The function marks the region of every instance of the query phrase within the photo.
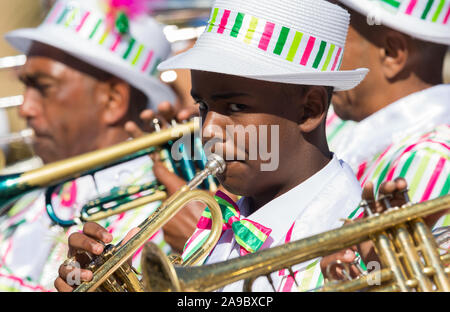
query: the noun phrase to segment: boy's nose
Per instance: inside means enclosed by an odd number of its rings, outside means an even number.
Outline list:
[[[220,142],[225,142],[225,131],[227,123],[226,117],[216,112],[210,111],[206,116],[203,122],[202,129],[202,136],[203,144],[209,141],[214,140]]]

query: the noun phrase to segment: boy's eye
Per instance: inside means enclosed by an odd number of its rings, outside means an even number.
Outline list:
[[[246,107],[246,105],[240,104],[233,103],[229,104],[229,107],[230,111],[235,112],[239,112],[243,111]]]

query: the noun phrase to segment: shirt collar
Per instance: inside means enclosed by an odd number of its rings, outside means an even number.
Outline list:
[[[262,248],[264,248],[280,241],[285,235],[294,222],[308,207],[313,199],[319,195],[325,185],[326,185],[339,173],[342,168],[340,162],[334,154],[332,160],[322,169],[305,181],[292,189],[271,201],[247,217],[249,219],[272,229],[271,234]],[[249,212],[249,199],[244,197],[238,203],[239,209],[244,216]]]

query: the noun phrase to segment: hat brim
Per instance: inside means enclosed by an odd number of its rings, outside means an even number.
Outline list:
[[[122,79],[145,94],[149,100],[147,107],[155,110],[158,104],[165,101],[169,101],[171,103],[175,103],[176,99],[175,95],[171,88],[156,78],[152,76],[139,73],[128,68],[129,65],[105,51],[94,46],[90,43],[83,40],[73,42],[69,33],[65,35],[64,31],[50,27],[42,26],[38,28],[20,29],[11,32],[5,35],[5,39],[14,47],[22,53],[27,54],[32,46],[33,42],[37,42],[49,45],[65,52],[89,64],[116,76]]]
[[[298,70],[293,71],[291,66],[283,66],[284,60],[280,59],[274,59],[262,53],[255,53],[255,51],[251,51],[246,47],[231,40],[217,38],[213,39],[209,36],[205,36],[200,38],[196,45],[186,52],[173,57],[161,63],[158,69],[162,70],[179,69],[186,69],[220,73],[230,75],[239,76],[251,79],[282,83],[304,85],[317,85],[334,87],[336,91],[343,91],[351,89],[355,87],[364,79],[369,70],[364,68],[348,71],[313,71],[299,65]],[[211,39],[215,41],[207,43]]]
[[[376,24],[380,23],[383,25],[403,33],[420,40],[450,46],[450,30],[447,26],[436,23],[427,22],[414,17],[409,16],[405,14],[394,14],[376,6],[373,1],[363,0],[354,1],[350,0],[338,0],[343,4],[364,16],[367,16],[373,19],[369,22]]]

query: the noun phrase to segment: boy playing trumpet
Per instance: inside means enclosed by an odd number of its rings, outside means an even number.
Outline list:
[[[339,71],[350,16],[346,11],[325,1],[319,0],[273,2],[266,0],[252,0],[244,2],[236,0],[219,0],[214,4],[210,21],[194,48],[162,64],[161,70],[181,68],[191,69],[192,94],[199,105],[203,124],[203,140],[206,150],[222,155],[227,163],[227,170],[218,177],[222,185],[230,192],[244,197],[235,205],[225,194],[218,193],[216,197],[222,207],[224,222],[222,235],[215,248],[202,263],[214,263],[316,234],[341,226],[360,201],[361,190],[350,168],[329,151],[326,141],[325,120],[333,89],[346,90],[357,85],[365,76],[367,70]],[[272,274],[275,291],[290,291],[294,289],[306,290],[317,287],[322,281],[318,259],[294,266],[292,274],[286,270]],[[104,247],[97,240],[107,243],[113,239],[99,225],[86,223],[83,233],[74,234],[69,240],[72,255],[82,250],[99,255]],[[187,257],[209,233],[207,210],[205,211],[194,234],[185,246],[183,257]],[[67,283],[67,276],[75,273],[62,264],[55,285],[60,291],[70,291],[73,287]],[[86,270],[79,270],[83,282],[92,279],[92,273]],[[263,282],[255,284],[256,290],[273,290],[269,284]],[[225,291],[242,290],[242,282],[224,287]]]

